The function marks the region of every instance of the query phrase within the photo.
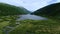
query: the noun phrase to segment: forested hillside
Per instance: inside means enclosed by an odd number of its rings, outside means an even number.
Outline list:
[[[30,12],[28,10],[22,7],[19,7],[12,5],[4,3],[0,3],[0,16],[11,15],[17,15],[24,14],[28,14]]]
[[[41,16],[51,18],[56,18],[60,19],[60,3],[54,3],[56,4],[52,4],[44,7],[35,11],[36,12],[30,13],[32,14]]]

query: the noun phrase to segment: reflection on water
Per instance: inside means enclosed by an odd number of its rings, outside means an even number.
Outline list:
[[[19,14],[20,18],[16,20],[23,20],[27,19],[38,20],[44,20],[48,19],[40,16],[39,16],[27,14],[28,15],[20,15]]]

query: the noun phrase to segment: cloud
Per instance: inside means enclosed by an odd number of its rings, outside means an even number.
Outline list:
[[[50,4],[60,2],[60,0],[52,0],[47,3]]]
[[[43,1],[45,0],[22,0],[24,4],[24,7],[29,10],[34,11],[42,7],[47,5],[48,0]]]

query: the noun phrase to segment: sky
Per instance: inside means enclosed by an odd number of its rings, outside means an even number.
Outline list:
[[[48,5],[51,4],[55,3],[60,2],[60,0],[0,0],[0,2],[7,3],[13,5],[21,7],[19,6],[21,6],[32,12],[38,9]]]

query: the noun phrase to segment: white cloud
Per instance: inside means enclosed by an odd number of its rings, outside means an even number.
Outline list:
[[[34,11],[38,9],[47,5],[54,2],[51,1],[58,2],[60,2],[60,0],[55,1],[53,0],[0,0],[0,2],[4,2],[7,3],[18,6],[22,6],[31,11]]]
[[[57,2],[60,2],[60,0],[57,0]]]

